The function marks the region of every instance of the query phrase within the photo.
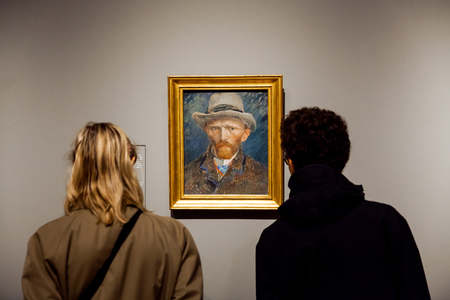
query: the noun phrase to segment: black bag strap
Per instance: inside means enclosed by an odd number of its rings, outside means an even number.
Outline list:
[[[79,300],[88,300],[92,298],[102,283],[107,272],[114,258],[118,252],[123,243],[126,239],[133,228],[139,217],[142,212],[143,211],[139,209],[133,216],[123,227],[116,241],[112,251],[110,255],[106,261],[96,275],[87,288],[80,297]]]

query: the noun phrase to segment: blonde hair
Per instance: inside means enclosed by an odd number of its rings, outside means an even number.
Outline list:
[[[136,176],[133,166],[136,150],[122,129],[112,123],[96,123],[90,122],[79,132],[74,142],[72,153],[72,164],[71,174],[67,186],[67,193],[65,203],[65,212],[69,215],[75,210],[82,208],[87,208],[103,223],[108,226],[116,222],[127,223],[124,214],[127,205],[131,204],[144,211],[146,210],[143,204],[143,193]]]

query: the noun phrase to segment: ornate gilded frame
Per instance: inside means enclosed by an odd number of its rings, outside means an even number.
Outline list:
[[[283,172],[283,156],[280,144],[279,127],[283,115],[284,103],[283,98],[282,75],[240,75],[236,76],[168,76],[169,142],[170,209],[177,210],[276,210],[283,202],[284,193]],[[267,92],[268,98],[267,108],[268,164],[268,195],[246,195],[185,194],[184,183],[184,122],[183,93],[190,91],[260,91]]]

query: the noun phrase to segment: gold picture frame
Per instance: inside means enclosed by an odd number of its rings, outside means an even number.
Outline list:
[[[279,128],[284,111],[282,75],[240,75],[236,76],[168,76],[169,143],[170,210],[276,210],[283,202],[284,193],[283,172],[283,156],[280,144]],[[252,161],[267,167],[267,179],[263,170],[261,175],[263,179],[254,184],[246,184],[249,188],[256,185],[267,186],[263,192],[229,193],[223,194],[187,192],[191,191],[189,182],[192,176],[185,177],[185,171],[190,172],[194,157],[200,153],[206,157],[211,146],[206,147],[210,142],[205,129],[195,123],[193,119],[195,114],[203,115],[208,114],[209,104],[210,95],[224,93],[228,95],[239,95],[244,107],[242,111],[236,110],[238,115],[243,112],[253,115],[256,128],[249,136],[247,141],[242,143],[241,148],[247,162],[248,171],[257,169],[248,167]],[[246,155],[247,150],[254,154]],[[267,137],[267,145],[264,143]]]

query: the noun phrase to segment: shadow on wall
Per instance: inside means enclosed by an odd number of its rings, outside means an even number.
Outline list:
[[[178,219],[275,219],[273,220],[280,218],[277,210],[219,210],[171,210],[171,217]]]

